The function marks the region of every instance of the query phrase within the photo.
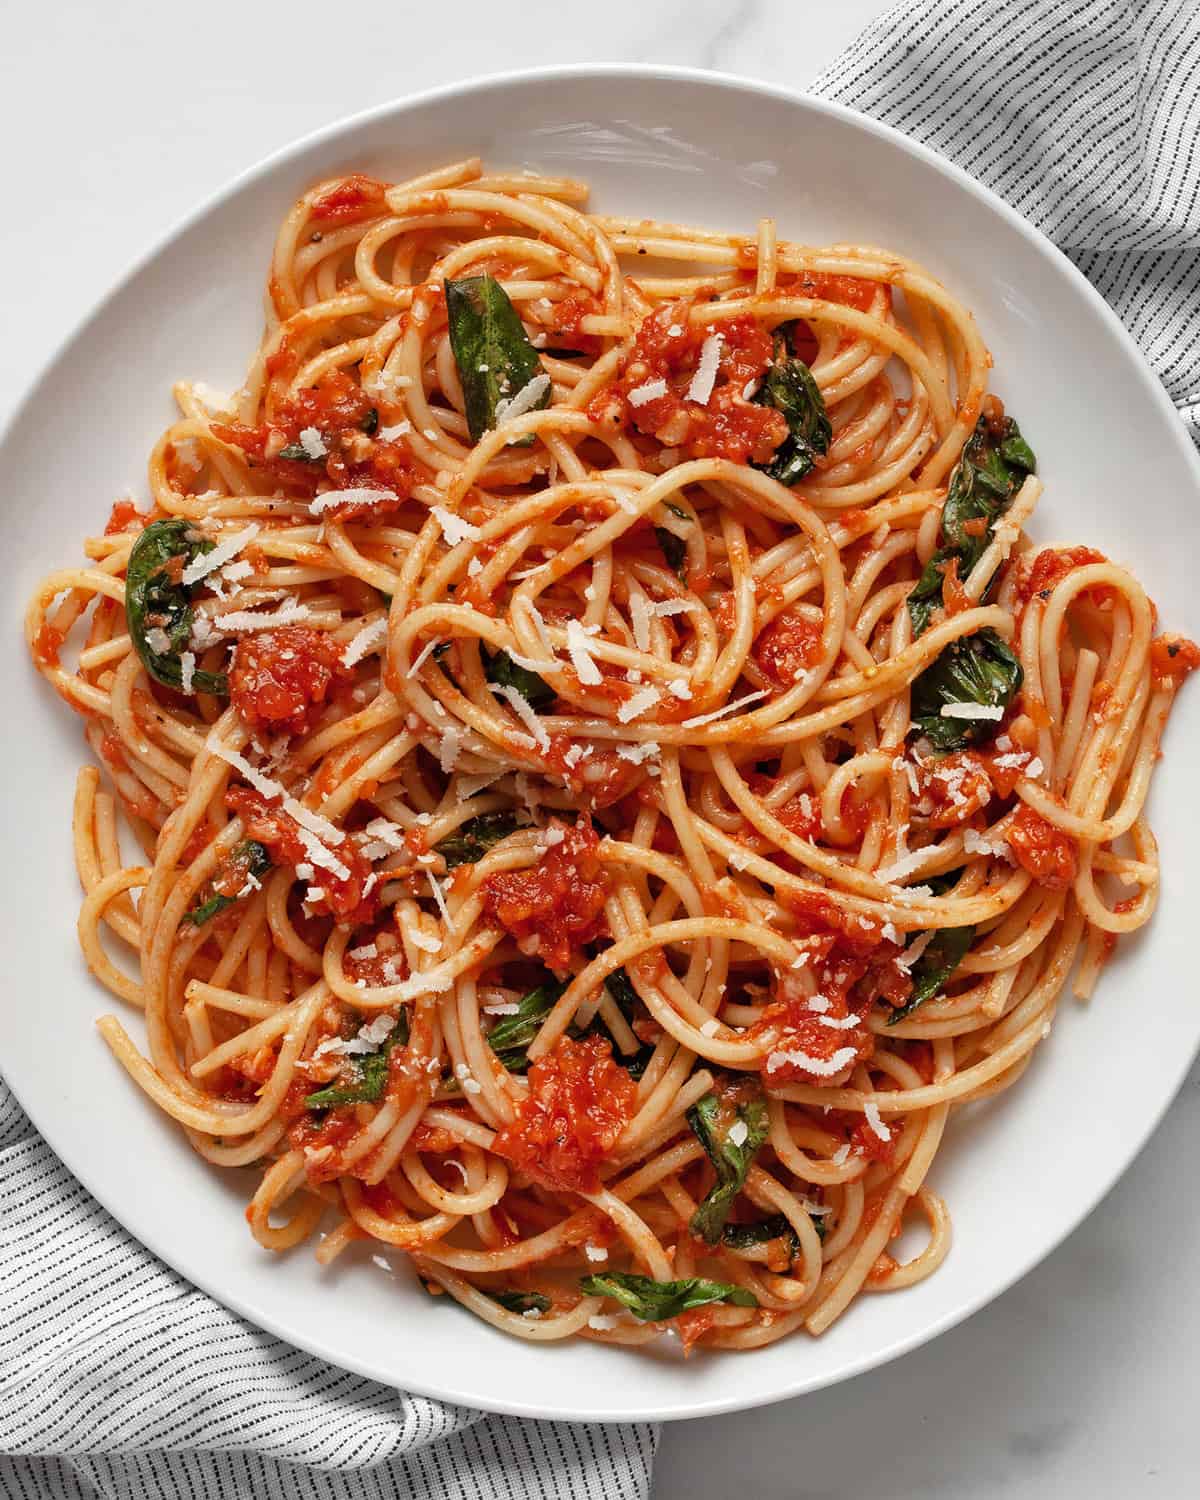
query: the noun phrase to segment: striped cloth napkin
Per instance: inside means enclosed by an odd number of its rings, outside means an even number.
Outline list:
[[[397,1391],[339,1370],[254,1328],[190,1286],[130,1238],[59,1164],[0,1081],[0,1494],[13,1500],[242,1500],[385,1500],[392,1496],[580,1500],[600,1495],[642,1500],[648,1495],[658,1430],[649,1424],[576,1426],[498,1418]],[[1200,442],[1200,208],[1200,154],[1195,149],[1194,104],[1200,84],[1200,13],[1186,0],[909,0],[884,14],[816,83],[814,91],[885,121],[954,160],[1000,193],[1062,247],[1122,316]]]

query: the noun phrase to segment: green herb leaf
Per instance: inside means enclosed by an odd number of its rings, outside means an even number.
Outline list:
[[[509,1311],[520,1314],[530,1311],[534,1311],[543,1314],[551,1310],[553,1304],[548,1297],[541,1293],[512,1290],[502,1290],[496,1291],[488,1290],[485,1295]]]
[[[999,720],[942,717],[941,709],[947,705],[970,704],[1007,709],[1021,687],[1024,673],[1016,656],[994,631],[988,628],[951,642],[912,684],[911,698],[913,723],[910,732],[924,734],[937,751],[950,751],[985,742],[994,736]]]
[[[183,568],[204,552],[211,551],[214,543],[198,536],[190,522],[180,519],[155,521],[146,527],[133,546],[127,567],[125,603],[129,632],[138,655],[149,674],[162,684],[182,692],[181,654],[188,650],[193,618],[191,601],[197,586],[173,582],[168,570],[174,558],[181,558]],[[196,670],[192,678],[192,691],[225,696],[229,690],[226,675]],[[169,644],[166,651],[155,650],[147,641],[148,632],[162,628]]]
[[[724,1227],[721,1238],[723,1244],[732,1249],[749,1249],[782,1238],[787,1239],[790,1258],[794,1259],[800,1252],[800,1240],[793,1227],[781,1212],[751,1223],[727,1223]],[[827,1233],[823,1216],[810,1214],[810,1219],[819,1239],[824,1240]]]
[[[820,390],[807,363],[788,352],[790,346],[785,332],[780,338],[778,329],[775,344],[775,362],[765,373],[760,388],[753,398],[756,404],[774,407],[784,415],[789,432],[767,465],[755,465],[777,481],[790,487],[806,476],[813,468],[816,456],[828,452],[832,429]]]
[[[407,1044],[409,1034],[408,1013],[402,1011],[394,1028],[377,1050],[369,1054],[355,1055],[350,1059],[357,1075],[356,1079],[348,1085],[333,1085],[306,1096],[304,1105],[309,1109],[325,1109],[366,1102],[377,1102],[383,1096],[387,1081],[390,1055],[393,1047]]]
[[[991,541],[994,524],[1011,503],[1028,474],[1036,471],[1036,458],[1012,418],[1006,418],[998,430],[981,415],[951,475],[942,514],[939,546],[928,562],[908,600],[914,635],[920,635],[928,626],[934,610],[942,604],[943,566],[957,557],[959,578],[964,581]],[[971,535],[965,529],[968,522],[984,520],[987,528],[979,535]]]
[[[485,432],[495,427],[498,402],[511,399],[542,371],[540,360],[511,302],[500,283],[489,275],[445,282],[445,290],[450,342],[463,388],[468,426],[472,440],[477,443]],[[532,409],[543,409],[550,400],[550,386]]]
[[[743,1287],[696,1277],[666,1282],[658,1282],[649,1277],[632,1273],[610,1272],[591,1275],[581,1280],[580,1287],[585,1294],[611,1297],[622,1304],[640,1321],[662,1321],[675,1317],[688,1310],[715,1302],[724,1302],[741,1306],[757,1307],[757,1299]]]
[[[301,443],[294,443],[286,446],[280,450],[277,457],[297,462],[314,463],[321,462],[323,455],[312,455]]]
[[[359,423],[360,430],[369,436],[374,435],[379,428],[379,413],[377,407],[371,407]]]
[[[686,583],[686,543],[678,536],[664,527],[656,526],[654,529],[657,542],[668,565],[681,581]]]
[[[540,675],[514,663],[506,651],[500,650],[486,660],[485,675],[488,680],[500,686],[510,686],[516,689],[530,704],[535,710],[549,706],[557,696],[555,691]]]
[[[242,876],[241,885],[245,885],[247,878],[261,879],[273,866],[267,848],[255,840],[244,840],[234,847],[228,862],[230,876],[236,869]],[[183,919],[199,927],[236,902],[240,898],[212,891],[206,899],[186,913]]]
[[[435,846],[437,852],[443,856],[448,870],[463,864],[478,862],[492,847],[517,829],[518,824],[513,814],[505,811],[496,811],[480,815],[465,822],[454,832]]]
[[[769,1130],[767,1106],[761,1090],[744,1081],[733,1087],[707,1093],[687,1111],[688,1122],[702,1144],[717,1175],[717,1180],[693,1215],[689,1226],[692,1233],[712,1245],[718,1243],[734,1201],[743,1189],[748,1171]]]
[[[887,1025],[892,1026],[909,1015],[923,1003],[940,992],[969,949],[974,937],[975,928],[969,925],[959,928],[939,929],[910,971],[913,989],[904,1006],[894,1011],[887,1019]]]
[[[625,968],[621,967],[610,973],[604,980],[604,986],[627,1019],[632,1017],[639,1003],[639,997]]]
[[[524,1073],[529,1066],[527,1049],[537,1034],[545,1017],[563,993],[565,986],[555,981],[547,981],[525,995],[518,1004],[516,1012],[501,1019],[488,1035],[488,1041],[508,1072]]]
[[[686,522],[691,522],[693,518],[689,512],[675,503],[669,500],[663,500],[663,504],[665,508],[678,518]]]

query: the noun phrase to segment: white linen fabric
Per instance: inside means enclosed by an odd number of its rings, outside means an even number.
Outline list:
[[[58,1162],[0,1080],[0,1496],[13,1500],[387,1500],[399,1496],[526,1500],[647,1500],[658,1433],[651,1424],[585,1426],[494,1417],[405,1393],[347,1373],[261,1332],[189,1285],[125,1233]],[[1200,154],[1195,142],[1200,90],[1200,13],[1191,0],[992,0],[904,0],[872,25],[816,83],[813,91],[883,120],[940,152],[992,187],[1057,243],[1098,287],[1136,338],[1200,442]]]

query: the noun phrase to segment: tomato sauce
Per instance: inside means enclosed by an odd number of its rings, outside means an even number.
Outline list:
[[[871,309],[877,290],[885,292],[886,304],[890,307],[891,287],[886,284],[842,274],[806,270],[793,279],[779,281],[777,291],[780,296],[805,297],[839,303],[865,312]]]
[[[139,511],[132,500],[122,499],[113,504],[104,532],[106,536],[141,530],[149,523],[150,516]]]
[[[821,655],[822,622],[786,609],[761,631],[752,649],[754,658],[765,675],[781,688],[789,688],[795,685]]]
[[[1016,591],[1019,602],[1017,613],[1018,630],[1026,608],[1035,597],[1045,601],[1056,586],[1077,568],[1110,561],[1101,553],[1088,547],[1081,546],[1065,549],[1046,549],[1038,553],[1031,564],[1021,563],[1019,572]],[[1113,589],[1103,585],[1085,591],[1085,595],[1099,605],[1113,598]]]
[[[1049,822],[1031,806],[1021,803],[1007,832],[1007,840],[1017,861],[1044,886],[1050,889],[1066,889],[1074,882],[1078,864],[1077,841]]]
[[[968,751],[948,754],[916,765],[918,792],[916,810],[930,827],[938,829],[956,827],[966,822],[990,802],[993,792],[993,780],[984,757],[975,752]]]
[[[1195,643],[1181,636],[1161,636],[1152,640],[1150,654],[1152,682],[1156,689],[1171,687],[1177,689],[1188,674],[1200,666],[1200,650]]]
[[[845,1020],[849,1015],[844,994],[830,993],[823,987],[818,991],[829,1001],[829,1008],[820,1014],[809,1009],[809,995],[790,974],[783,975],[778,986],[779,999],[769,1005],[746,1034],[753,1040],[761,1039],[767,1046],[760,1072],[766,1084],[797,1082],[827,1087],[844,1082],[858,1063],[870,1058],[874,1050],[874,1038],[863,1020],[844,1029],[826,1024],[827,1020]]]
[[[539,958],[558,972],[567,970],[571,956],[585,944],[608,933],[603,909],[610,883],[597,854],[598,838],[589,818],[583,817],[572,827],[555,821],[551,827],[563,830],[563,840],[549,848],[534,866],[524,871],[506,871],[491,876],[484,882],[484,908],[517,939],[522,952]]]
[[[342,665],[340,649],[328,634],[303,626],[288,626],[243,637],[235,648],[229,675],[230,698],[244,724],[255,733],[300,735],[309,731],[323,710],[336,680],[348,680],[353,673]]]
[[[44,666],[58,666],[60,662],[60,652],[66,638],[63,632],[48,624],[42,624],[34,641],[33,654],[37,663]]]
[[[267,848],[274,864],[296,864],[306,861],[308,855],[296,824],[280,807],[271,805],[257,790],[236,784],[228,788],[224,799],[228,809],[243,820],[247,837],[257,841]]]
[[[744,394],[748,386],[759,380],[774,357],[771,334],[747,316],[697,328],[687,320],[692,303],[681,301],[663,305],[643,320],[617,383],[599,390],[587,410],[597,422],[633,428],[669,446],[683,448],[690,458],[720,457],[739,463],[766,463],[787,434],[786,420],[775,408],[756,405]],[[687,398],[705,340],[716,332],[722,336],[716,381],[705,405]],[[639,403],[629,400],[630,394],[660,379],[666,385],[665,393]]]
[[[240,449],[251,467],[260,470],[288,494],[313,497],[324,482],[336,489],[360,488],[377,489],[386,497],[377,502],[354,501],[327,506],[322,514],[339,522],[396,510],[408,498],[417,479],[412,453],[401,442],[374,437],[365,430],[378,420],[378,413],[371,399],[350,376],[339,371],[325,377],[316,385],[296,393],[281,404],[272,421],[249,427],[240,423],[212,423],[212,431],[221,440]],[[281,455],[300,443],[300,434],[310,429],[316,430],[326,451],[314,460]]]
[[[613,1061],[610,1042],[594,1035],[577,1042],[563,1036],[548,1054],[529,1067],[529,1096],[518,1106],[515,1120],[498,1131],[492,1149],[525,1171],[532,1179],[553,1190],[594,1193],[601,1187],[598,1169],[634,1113],[637,1088],[626,1070]]]
[[[341,875],[322,868],[315,869],[311,887],[323,893],[309,902],[309,913],[317,916],[330,914],[342,925],[363,926],[373,922],[379,911],[379,883],[368,860],[349,839],[330,851],[349,873]],[[225,792],[226,806],[244,821],[247,837],[265,845],[274,865],[295,865],[310,861],[311,855],[300,835],[298,826],[282,807],[272,805],[255,789],[234,785]]]
[[[310,214],[312,220],[332,224],[349,224],[386,212],[386,184],[363,174],[352,174],[318,197],[311,205]]]
[[[895,1125],[888,1121],[884,1121],[884,1128],[889,1131],[889,1139],[884,1140],[865,1119],[861,1119],[854,1126],[850,1134],[850,1143],[855,1154],[870,1160],[888,1164],[893,1159],[898,1131]]]

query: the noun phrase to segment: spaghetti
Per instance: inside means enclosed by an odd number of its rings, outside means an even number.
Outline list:
[[[236,396],[181,382],[180,415],[151,455],[149,515],[121,500],[82,564],[45,578],[27,614],[28,642],[40,672],[80,714],[114,791],[81,770],[73,814],[84,955],[99,980],[145,1018],[148,1060],[112,1015],[98,1023],[117,1059],[210,1163],[262,1169],[246,1216],[259,1243],[280,1252],[316,1235],[323,1263],[361,1238],[407,1251],[424,1283],[517,1337],[639,1344],[670,1327],[690,1345],[745,1349],[829,1326],[863,1292],[906,1288],[937,1268],[951,1245],[948,1212],[926,1180],[952,1108],[1008,1088],[1028,1066],[1070,975],[1086,999],[1118,937],[1150,919],[1158,886],[1157,848],[1142,811],[1165,720],[1197,647],[1155,632],[1155,611],[1137,579],[1094,551],[1033,546],[1023,534],[1041,490],[1032,449],[985,384],[990,361],[970,313],[913,260],[869,246],[788,244],[765,219],[751,237],[587,214],[578,182],[485,172],[472,160],[396,186],[357,175],[318,184],[286,216],[271,263],[269,332]],[[928,1226],[924,1249],[902,1264],[887,1249],[911,1219]],[[135,979],[107,955],[104,930],[141,959]],[[129,865],[120,848],[118,805],[145,858]]]

